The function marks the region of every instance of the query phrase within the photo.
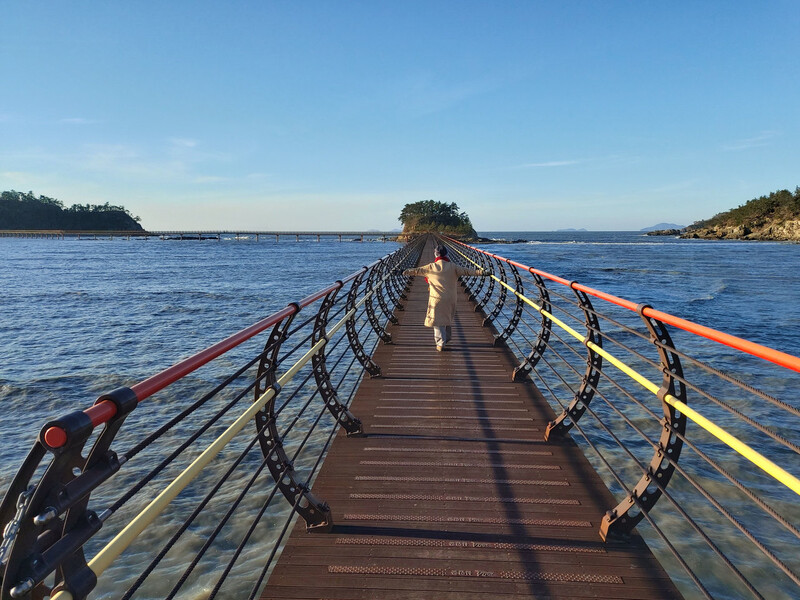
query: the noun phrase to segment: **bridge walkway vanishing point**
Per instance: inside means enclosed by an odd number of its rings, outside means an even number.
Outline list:
[[[542,441],[547,423],[556,417],[533,383],[510,381],[515,364],[508,349],[493,346],[493,336],[464,293],[460,294],[452,341],[443,353],[435,350],[431,329],[423,326],[428,294],[425,280],[414,278],[398,323],[390,329],[394,343],[377,347],[373,360],[382,367],[383,377],[363,381],[350,408],[363,422],[365,435],[349,438],[340,430],[314,484],[314,493],[332,504],[334,529],[328,534],[307,533],[304,521],[298,520],[262,595],[263,599],[293,598],[360,599],[458,598],[464,600],[494,598],[681,598],[679,593],[638,534],[625,541],[602,542],[598,533],[603,512],[616,502],[577,446],[569,439],[554,444]],[[421,259],[422,264],[433,260],[430,242]]]

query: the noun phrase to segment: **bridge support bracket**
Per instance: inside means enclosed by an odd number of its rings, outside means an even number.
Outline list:
[[[492,310],[489,314],[483,321],[483,326],[486,327],[493,324],[495,320],[500,314],[505,304],[507,296],[507,289],[505,285],[501,285],[500,292],[500,297]],[[500,279],[503,284],[507,284],[507,274],[503,262],[495,258],[498,267],[500,272]],[[491,284],[490,287],[489,294],[491,294],[492,288]]]
[[[280,390],[275,374],[281,345],[286,338],[295,314],[299,311],[299,306],[295,305],[298,310],[294,313],[275,325],[268,339],[258,368],[256,384],[254,390],[256,401],[271,388],[275,391],[262,410],[255,414],[255,423],[262,452],[267,462],[267,467],[282,494],[304,520],[308,530],[319,531],[331,531],[333,524],[329,504],[316,498],[304,484],[300,483],[292,464],[285,451],[276,425],[275,402]]]
[[[75,599],[84,599],[94,588],[96,581],[88,567],[82,547],[102,526],[102,521],[88,506],[91,492],[120,469],[120,462],[110,446],[128,414],[137,406],[138,400],[131,388],[120,388],[97,399],[97,403],[108,401],[113,402],[117,409],[89,450],[87,457],[82,456],[95,428],[84,411],[77,411],[45,424],[36,443],[14,479],[0,509],[0,524],[7,524],[0,551],[5,568],[0,590],[1,597],[46,597],[61,589],[69,590]],[[63,445],[55,448],[46,442],[47,432],[55,427],[66,435]],[[52,460],[36,486],[29,483],[48,452],[52,454]],[[52,588],[44,582],[54,571],[55,575]]]
[[[649,305],[641,305],[636,309],[650,332],[651,340],[656,346],[663,375],[662,383],[657,395],[661,399],[664,416],[659,442],[647,470],[626,498],[615,507],[606,513],[601,522],[600,535],[603,540],[618,538],[624,539],[652,508],[660,498],[674,473],[683,445],[683,439],[686,429],[686,416],[677,411],[663,399],[669,395],[687,404],[687,391],[682,381],[683,372],[679,356],[674,350],[674,345],[668,331],[663,323],[644,314]]]
[[[331,382],[326,363],[325,346],[322,346],[312,358],[312,368],[320,395],[329,411],[346,432],[348,437],[363,434],[362,422],[350,413],[347,407],[341,403]],[[326,332],[329,311],[334,304],[337,295],[342,286],[340,281],[339,286],[327,294],[320,307],[311,340],[312,346],[323,339],[327,339]]]
[[[381,377],[381,369],[366,352],[359,336],[356,314],[346,322],[345,327],[350,346],[356,358],[371,378],[377,377]],[[360,287],[368,268],[364,267],[355,278],[351,286],[348,296],[345,308],[345,312],[349,312],[356,309],[358,293]]]
[[[586,411],[595,394],[600,378],[602,367],[602,356],[593,350],[591,344],[598,347],[602,347],[602,336],[600,332],[600,324],[588,295],[574,288],[574,281],[571,286],[585,315],[585,322],[587,333],[585,344],[587,351],[587,368],[581,382],[581,386],[568,406],[555,420],[548,423],[544,438],[548,441],[555,437],[564,437]]]
[[[512,374],[512,381],[522,381],[526,379],[539,361],[547,348],[552,329],[552,321],[546,316],[542,314],[541,328],[538,334],[536,343],[527,357],[514,370]],[[552,314],[552,307],[550,301],[549,293],[541,276],[531,270],[531,274],[539,291],[539,301],[543,311]]]
[[[380,289],[376,289],[376,267],[373,267],[368,276],[366,285],[366,289],[375,293],[366,301],[365,305],[368,319],[372,328],[383,342],[385,344],[392,344],[392,335],[388,333],[376,314],[374,302],[378,296],[382,300],[382,293]]]
[[[515,281],[515,304],[514,311],[506,326],[495,338],[493,343],[494,347],[506,344],[515,331],[520,321],[523,311],[523,302],[522,297],[524,294],[523,283],[517,268],[513,264],[509,264]]]

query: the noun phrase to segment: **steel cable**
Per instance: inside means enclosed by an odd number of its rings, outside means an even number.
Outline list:
[[[664,458],[674,466],[691,485],[704,497],[763,553],[795,583],[800,586],[800,578],[779,559],[739,521],[732,515],[704,488],[685,472],[678,462],[664,452]],[[632,429],[651,445],[652,449],[656,451],[663,450],[660,445],[655,443],[602,393],[597,393],[613,411]],[[680,510],[679,505],[661,483],[653,478],[653,483],[658,486],[664,495]],[[650,474],[649,469],[645,468],[638,460],[634,459],[644,474]],[[603,422],[587,405],[587,409],[599,422]],[[655,414],[641,404],[637,403],[655,418]],[[685,435],[669,430],[680,438],[685,440]],[[800,532],[791,528],[794,533],[800,537]],[[633,458],[627,448],[620,446]],[[663,429],[665,424],[656,419]]]
[[[257,581],[252,590],[248,600],[254,600],[266,576],[275,557],[278,548],[288,528],[288,522],[287,522],[280,534],[278,540],[273,547]],[[326,448],[337,429],[338,423],[336,423],[324,447]],[[348,407],[356,390],[353,391],[348,399],[347,405]],[[292,515],[297,511],[297,504],[296,502],[292,509]],[[251,535],[253,533],[247,532]]]
[[[644,517],[657,533],[675,558],[686,572],[704,596],[710,600],[714,600],[705,587],[677,550],[671,543],[666,536],[647,513],[643,512]],[[608,461],[592,442],[579,424],[575,423],[575,427],[581,435],[581,436],[610,473],[617,483],[626,493],[630,495],[630,491]],[[565,410],[565,406],[560,401],[555,393],[544,378],[543,379],[536,368],[534,371],[555,401]],[[637,499],[637,506],[640,506]]]
[[[698,484],[675,462],[665,455],[671,464],[675,465],[687,481],[691,484],[735,526],[775,564],[796,583],[800,586],[800,581],[795,574],[710,495]],[[653,480],[662,492],[695,530],[705,539],[709,546],[737,575],[742,581],[757,597],[761,597],[727,557],[716,546],[661,485]],[[591,414],[606,433],[614,439],[619,447],[631,458],[644,474],[650,473],[648,469],[638,461],[617,436],[604,424],[602,420],[589,405],[584,403],[586,410]],[[602,393],[595,386],[590,386],[606,403],[613,410],[636,432],[655,449],[660,448],[651,439],[634,424]],[[658,421],[655,414],[637,400],[615,381],[602,371],[601,373],[605,378]],[[575,391],[571,387],[549,362],[544,357],[543,360],[551,370],[574,395]],[[581,374],[556,351],[552,351],[579,376]],[[533,369],[553,396],[554,393],[537,369]],[[573,422],[585,438],[585,434],[578,425],[577,422]],[[784,520],[779,518],[791,530],[795,529]],[[684,440],[686,438],[677,432],[673,432]],[[564,405],[558,400],[559,405],[565,410]],[[630,493],[627,487],[623,485],[623,489]],[[689,444],[693,449],[695,445]],[[593,449],[597,451],[593,444]]]
[[[243,374],[272,349],[274,345],[266,349],[212,390],[203,396],[194,403],[147,437],[131,449],[124,453],[127,460],[131,460],[135,456],[144,449],[159,438],[176,424],[195,411]]]
[[[254,482],[257,476],[266,464],[266,460],[272,455],[277,446],[267,456],[256,474],[231,508],[208,539],[206,543],[191,565],[186,570],[179,583],[173,590],[175,594],[185,582],[191,572],[216,538]],[[320,391],[317,387],[284,432],[280,439],[284,440],[288,434],[294,427],[302,415]],[[323,405],[322,409],[300,445],[291,460],[293,462],[302,450],[321,419],[326,413],[327,407]],[[276,416],[286,407],[293,397],[303,389],[310,379],[313,373],[309,373],[292,395],[283,405]],[[336,349],[342,341],[346,339],[343,335],[329,348],[332,350]],[[347,354],[344,351],[333,365],[334,370]],[[265,511],[275,494],[274,489],[264,507]],[[354,356],[345,374],[347,374],[356,360]],[[231,569],[233,564],[238,557],[239,553],[236,553],[230,564]],[[218,585],[227,577],[227,571],[221,578]],[[170,598],[175,596],[172,593]],[[211,597],[215,595],[215,591]],[[251,442],[251,447],[254,442]]]
[[[178,582],[173,588],[167,598],[172,599],[185,583],[191,573],[216,539],[233,514],[240,503],[255,481],[256,476],[254,475],[239,495],[234,503],[226,513],[209,536],[190,564],[186,568]],[[316,395],[316,393],[308,399],[303,407],[295,416],[281,436],[281,444],[298,421]],[[282,411],[300,391],[314,373],[310,373],[305,379],[289,397],[275,414],[275,420]],[[256,475],[261,472],[269,459],[280,446],[276,443],[273,448],[264,458]],[[279,488],[277,481],[263,510],[266,509]],[[258,440],[258,433],[254,439]]]
[[[758,430],[772,439],[796,453],[800,454],[800,447],[744,413],[691,382],[685,377],[675,373],[670,373],[671,377],[680,382],[699,394]],[[600,336],[629,352],[659,371],[663,371],[662,365],[623,343],[616,340],[606,333],[595,330]],[[640,337],[665,350],[674,352],[680,356],[694,362],[683,353],[678,351],[672,346],[666,345],[657,340],[653,341],[648,338]],[[774,398],[762,393],[761,397],[767,396],[774,405],[794,413],[796,409]],[[745,384],[740,385],[733,378],[729,378],[729,382],[755,394],[759,393],[757,389]],[[722,376],[721,371],[714,374]]]
[[[684,435],[676,431],[671,432],[677,436],[710,465],[738,488],[771,517],[800,539],[800,532],[783,517],[746,487],[717,463],[702,451],[690,440]],[[656,421],[660,423],[663,422],[655,413],[621,385],[605,371],[600,371],[600,375],[606,379],[628,398],[646,412]],[[553,353],[557,355],[575,374],[580,376],[580,372],[551,346],[548,344]],[[615,411],[617,410],[597,387],[590,385],[592,389],[602,397]],[[721,511],[735,526],[739,527],[738,523],[723,507]],[[703,488],[694,482],[685,472],[683,476],[703,494]],[[651,446],[655,445],[643,432],[638,432]],[[768,557],[773,558],[767,549],[759,547]],[[545,363],[555,372],[555,368],[545,359]],[[670,462],[680,469],[677,463],[666,457]],[[760,546],[759,542],[754,537],[751,541]],[[717,502],[713,498],[707,497],[713,504]],[[743,531],[748,538],[753,534]]]
[[[141,490],[170,464],[187,448],[221,418],[231,410],[234,406],[240,402],[242,398],[254,388],[258,382],[254,381],[238,394],[226,405],[175,449],[171,453],[146,475],[141,479],[112,505],[108,510],[113,514]]]
[[[255,519],[220,576],[207,600],[213,600],[241,554],[266,509],[265,505]],[[339,423],[335,421],[327,440],[320,453],[315,464],[303,485],[307,489],[326,451],[331,439],[338,429]],[[269,567],[270,562],[290,525],[299,503],[303,497],[300,495],[295,502],[275,545],[265,568]],[[293,463],[318,425],[321,419],[327,413],[327,407],[323,406],[302,442],[295,452],[291,460]],[[312,395],[311,400],[317,395],[319,389],[318,387]],[[355,391],[352,391],[350,399]]]

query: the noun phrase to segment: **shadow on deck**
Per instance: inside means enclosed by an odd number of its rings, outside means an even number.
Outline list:
[[[435,351],[431,330],[422,326],[427,302],[427,286],[422,278],[414,279],[398,323],[390,329],[394,344],[379,346],[373,356],[384,376],[362,382],[350,409],[364,423],[365,436],[348,438],[340,431],[315,483],[313,493],[331,503],[335,527],[329,534],[307,534],[302,519],[296,524],[261,598],[392,599],[451,598],[463,600],[494,598],[681,598],[679,593],[638,535],[625,542],[601,542],[598,533],[603,512],[617,503],[578,448],[569,440],[556,445],[542,441],[546,425],[555,415],[532,382],[511,382],[511,373],[516,365],[507,349],[493,346],[493,338],[464,293],[460,294],[453,339],[444,353]],[[430,246],[423,254],[423,263],[433,259]]]

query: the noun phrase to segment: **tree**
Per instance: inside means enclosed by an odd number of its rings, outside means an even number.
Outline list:
[[[477,237],[476,233],[467,214],[461,211],[456,203],[444,203],[430,199],[405,205],[401,211],[398,220],[402,222],[404,233],[438,232],[470,237]]]
[[[688,227],[689,231],[717,226],[738,226],[759,227],[768,222],[778,222],[800,218],[800,186],[798,186],[793,194],[786,189],[773,192],[768,195],[753,199],[738,207],[716,215],[709,219],[696,222]]]
[[[37,198],[32,191],[25,193],[12,190],[0,193],[0,229],[18,230],[23,229],[103,230],[128,231],[142,230],[140,220],[122,206],[111,205],[108,201],[104,205],[74,204],[66,209],[61,201],[41,195]]]

